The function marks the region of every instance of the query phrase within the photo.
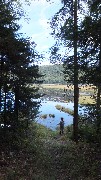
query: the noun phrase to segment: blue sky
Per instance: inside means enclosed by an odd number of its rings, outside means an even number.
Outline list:
[[[48,22],[49,22],[52,17],[58,10],[62,7],[61,0],[51,0],[51,3],[46,1],[47,0],[31,0],[31,2],[30,6],[27,5],[23,7],[26,9],[26,10],[29,20],[22,19],[20,22],[21,28],[20,27],[20,32],[24,33],[26,38],[26,36],[31,37],[31,41],[33,41],[37,44],[36,49],[41,53],[45,54],[46,58],[48,58],[48,54],[46,53],[49,49],[54,43],[55,42],[54,39],[50,34],[52,31]]]
[[[20,31],[22,33],[26,36],[24,37],[30,37],[31,39],[31,41],[33,41],[37,44],[36,49],[40,54],[44,54],[45,55],[45,59],[44,61],[46,65],[46,61],[47,59],[49,63],[49,48],[50,48],[55,44],[55,40],[54,39],[50,34],[52,31],[52,30],[49,23],[56,12],[60,11],[59,10],[63,5],[62,3],[61,5],[61,0],[51,0],[48,2],[46,2],[50,0],[29,0],[31,2],[30,5],[30,6],[24,4],[24,1],[27,1],[25,0],[21,0],[24,5],[25,11],[26,9],[27,16],[29,20],[25,20],[24,18],[19,22],[21,26]],[[73,48],[72,50],[64,47],[61,47],[61,49],[59,53],[64,56],[64,52],[68,57],[68,55],[73,54]],[[78,12],[78,16],[79,20],[78,21],[82,19],[84,16],[83,14],[88,12],[87,7],[84,2],[84,4],[81,5],[83,5],[82,14],[81,16],[81,12],[82,11]],[[68,17],[68,14],[67,15]]]

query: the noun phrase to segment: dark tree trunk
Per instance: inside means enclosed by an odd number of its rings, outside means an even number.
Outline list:
[[[79,94],[78,81],[78,65],[77,50],[77,43],[78,35],[77,20],[77,0],[75,0],[74,5],[74,111],[73,126],[73,137],[75,142],[78,142],[78,98]]]
[[[15,104],[14,109],[16,122],[15,122],[17,126],[18,124],[18,117],[19,103],[19,85],[17,83],[15,86]]]
[[[5,91],[4,104],[4,128],[6,128],[7,123],[6,119],[7,121],[6,112],[6,88],[5,86]]]
[[[0,69],[0,113],[2,109],[1,110],[2,106],[2,90],[1,92],[2,87],[3,77],[2,78],[3,65],[3,58],[1,54],[1,56]]]
[[[99,75],[99,80],[98,85],[97,89],[98,87],[97,98],[97,133],[99,133],[101,122],[101,106],[100,108],[101,100],[101,31],[100,33],[100,47],[99,60],[99,73],[98,71]]]

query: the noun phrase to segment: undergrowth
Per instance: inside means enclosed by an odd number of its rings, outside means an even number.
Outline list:
[[[27,133],[27,136],[22,145],[21,149],[17,152],[10,152],[9,154],[5,154],[5,155],[1,157],[4,158],[7,164],[2,166],[1,167],[0,174],[1,180],[56,180],[100,180],[101,178],[101,157],[99,148],[94,144],[90,144],[86,142],[78,142],[78,144],[77,144],[71,140],[70,139],[70,135],[71,131],[71,127],[65,128],[65,134],[61,136],[59,135],[59,131],[53,131],[44,127],[44,126],[40,125],[36,123],[32,123],[34,124],[31,124]]]

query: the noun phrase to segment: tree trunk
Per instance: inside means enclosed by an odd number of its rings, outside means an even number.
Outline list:
[[[74,5],[74,111],[73,126],[73,137],[75,142],[78,142],[78,98],[79,94],[78,81],[78,65],[77,50],[77,43],[78,35],[77,20],[77,0],[75,0]]]
[[[5,86],[5,90],[4,101],[4,127],[6,130],[7,121],[6,108],[6,97],[7,99],[6,94],[6,88]]]
[[[1,114],[2,106],[2,86],[3,78],[2,74],[3,68],[3,56],[1,55],[0,69],[0,112]]]
[[[16,83],[15,88],[15,103],[14,107],[15,117],[16,121],[15,123],[18,127],[18,117],[19,103],[19,87],[18,83]]]
[[[98,86],[97,99],[97,133],[98,133],[100,129],[101,122],[100,118],[101,120],[100,116],[101,118],[101,109],[100,105],[101,101],[101,34],[100,37],[100,47],[99,60],[99,73],[98,71],[99,75],[99,79]],[[101,33],[101,32],[100,31],[100,33]]]

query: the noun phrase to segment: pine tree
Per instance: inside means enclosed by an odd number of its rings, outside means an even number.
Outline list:
[[[39,103],[38,105],[37,100],[40,96],[38,92],[37,84],[39,83],[40,75],[38,66],[33,63],[39,58],[39,54],[35,51],[35,47],[31,44],[29,39],[24,39],[21,35],[17,33],[19,27],[16,22],[17,18],[18,20],[20,15],[16,14],[10,1],[8,3],[4,1],[0,4],[0,17],[1,15],[0,22],[0,77],[0,103],[1,107],[0,112],[0,125],[2,124],[4,125],[0,128],[1,142],[9,144],[13,146],[14,144],[10,142],[14,140],[15,144],[15,145],[19,145],[19,140],[20,142],[21,137],[23,137],[29,125],[35,118],[38,111]]]

